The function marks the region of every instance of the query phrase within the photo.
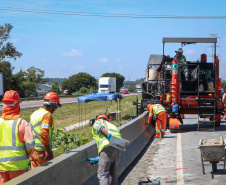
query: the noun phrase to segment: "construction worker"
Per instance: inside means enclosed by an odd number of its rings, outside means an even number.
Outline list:
[[[0,185],[28,171],[28,160],[34,151],[34,145],[35,145],[33,136],[30,125],[25,120],[20,118],[20,107],[19,103],[21,103],[18,92],[13,90],[4,92],[3,103],[3,108],[2,115],[0,119]]]
[[[117,170],[121,152],[122,151],[111,146],[109,146],[109,142],[112,136],[116,137],[121,138],[120,130],[114,125],[110,123],[108,117],[104,114],[100,114],[96,119],[94,125],[93,123],[92,131],[93,137],[97,144],[98,152],[99,156],[95,158],[90,158],[89,161],[92,164],[98,163],[98,177],[100,185],[117,185],[118,181],[118,177]]]
[[[226,119],[226,94],[225,91],[222,97],[222,101],[224,106],[224,115],[223,119]]]
[[[178,65],[180,70],[179,75],[179,80],[181,80],[181,71],[183,71],[184,75],[186,80],[188,80],[189,75],[188,72],[188,68],[186,60],[186,58],[183,54],[183,49],[181,48],[180,47],[176,53],[178,54],[176,56],[178,60]]]
[[[30,117],[30,122],[35,141],[35,150],[33,154],[30,159],[31,161],[31,167],[32,169],[36,167],[49,161],[49,160],[53,159],[52,146],[52,134],[54,126],[54,123],[52,115],[58,107],[62,107],[59,100],[59,96],[54,92],[49,92],[44,98],[44,106],[33,113]]]
[[[156,122],[155,130],[156,128],[156,137],[158,138],[160,137],[160,133],[161,133],[161,137],[164,137],[166,128],[166,120],[167,120],[166,116],[166,112],[164,107],[160,104],[148,104],[147,109],[148,107],[149,113],[149,118],[148,123],[150,124],[154,115]]]

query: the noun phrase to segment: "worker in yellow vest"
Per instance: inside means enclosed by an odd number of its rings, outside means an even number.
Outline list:
[[[117,185],[118,181],[118,172],[117,172],[119,160],[120,158],[121,150],[120,150],[108,145],[112,136],[119,138],[122,138],[120,132],[120,130],[114,125],[110,123],[108,117],[104,114],[100,114],[96,119],[94,124],[92,128],[92,131],[93,137],[97,144],[98,152],[99,156],[95,158],[90,158],[89,161],[92,164],[98,163],[98,177],[100,185]]]
[[[148,123],[150,124],[152,120],[153,117],[153,115],[156,121],[156,127],[155,125],[156,133],[156,137],[159,138],[161,133],[161,137],[164,137],[166,128],[166,120],[167,120],[165,108],[160,104],[148,104],[147,109],[148,107],[149,113],[149,118]]]
[[[38,166],[47,162],[52,159],[53,159],[52,144],[52,134],[54,126],[54,121],[52,115],[58,107],[62,107],[59,100],[59,96],[54,92],[49,92],[44,98],[44,106],[33,113],[30,117],[30,122],[32,130],[35,140],[35,150],[33,154],[30,159],[31,161],[31,167],[32,169]]]
[[[175,53],[177,53],[176,56],[178,60],[178,64],[180,72],[179,70],[179,80],[181,80],[181,73],[183,70],[184,77],[185,75],[185,80],[189,81],[188,80],[189,75],[188,71],[188,67],[187,63],[186,58],[183,54],[183,49],[181,48],[179,48],[177,52]]]
[[[35,145],[33,136],[30,125],[25,120],[20,118],[20,107],[19,103],[21,103],[18,92],[13,90],[5,92],[3,99],[3,108],[2,115],[0,119],[0,185],[28,171],[28,163],[27,159],[31,156],[34,150],[34,145]]]
[[[224,108],[224,115],[223,119],[226,119],[226,93],[224,93],[222,97],[222,100]]]

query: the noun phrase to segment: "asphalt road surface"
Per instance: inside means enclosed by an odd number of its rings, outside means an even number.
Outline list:
[[[37,108],[43,106],[43,100],[40,100],[36,101],[23,101],[20,105],[21,110],[26,109]],[[75,103],[79,102],[77,100],[77,98],[73,97],[75,98],[62,98],[61,97],[60,102],[62,105],[67,104]],[[122,96],[127,96],[138,95],[137,93],[133,93],[129,94],[125,94]],[[3,104],[0,104],[0,111],[1,113],[3,106],[2,108]]]
[[[220,127],[216,127],[215,131],[210,131],[213,127],[211,123],[201,124],[200,126],[201,128],[199,132],[197,129],[197,115],[185,115],[184,124],[181,129],[178,133],[171,133],[167,130],[165,138],[157,138],[153,137],[150,141],[147,147],[142,151],[140,155],[120,178],[120,184],[127,185],[136,184],[140,181],[147,181],[147,177],[151,180],[161,176],[161,185],[176,184],[191,184],[198,185],[196,184],[209,185],[226,185],[226,174],[223,174],[223,161],[220,161],[217,165],[217,171],[215,172],[212,171],[212,164],[208,162],[204,162],[204,165],[206,174],[203,174],[202,171],[201,160],[199,146],[199,141],[202,139],[220,139],[220,136],[223,136],[226,140],[226,122],[224,121],[222,122]]]

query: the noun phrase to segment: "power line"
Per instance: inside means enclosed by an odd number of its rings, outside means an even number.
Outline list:
[[[88,16],[107,17],[129,18],[133,18],[152,19],[226,19],[226,16],[182,16],[164,15],[148,15],[130,14],[121,14],[103,13],[84,12],[60,11],[54,10],[29,9],[22,8],[6,7],[0,7],[0,10],[5,11],[3,10],[9,11],[13,11],[30,13],[49,14],[61,15]]]

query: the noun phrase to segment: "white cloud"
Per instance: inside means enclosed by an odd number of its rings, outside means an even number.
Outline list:
[[[42,62],[47,63],[48,63],[48,60],[44,59],[43,58]]]
[[[106,58],[101,58],[97,59],[98,63],[105,63],[109,62],[109,59],[105,57]]]
[[[63,56],[67,56],[71,57],[78,56],[83,56],[83,52],[79,51],[76,49],[72,49],[71,52],[65,52],[60,54]]]
[[[118,63],[122,62],[122,58],[118,57],[116,59],[117,64]]]
[[[192,49],[189,49],[184,52],[184,53],[188,55],[193,55],[197,53],[196,50]]]
[[[77,70],[82,70],[86,68],[83,66],[77,66]]]
[[[109,67],[108,70],[111,71],[113,70],[113,67]]]
[[[118,66],[119,69],[123,69],[123,66],[121,65]]]
[[[12,39],[12,43],[15,43],[19,41],[21,39],[17,38],[13,38],[15,39]]]
[[[69,66],[65,63],[61,63],[60,66],[62,67],[66,67]]]

